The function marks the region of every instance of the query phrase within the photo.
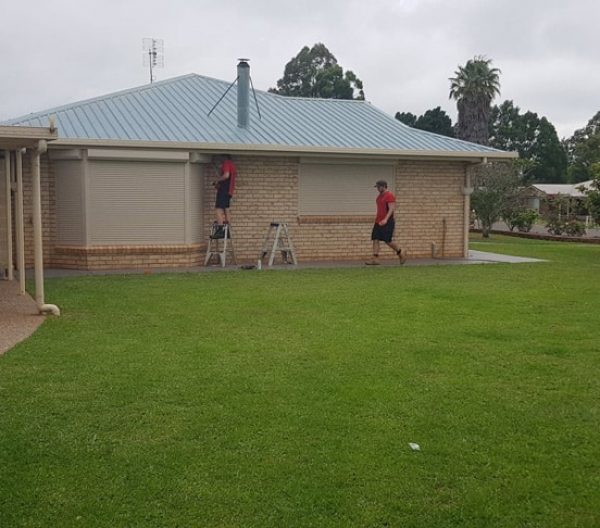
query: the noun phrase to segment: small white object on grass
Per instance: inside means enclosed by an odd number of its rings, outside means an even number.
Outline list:
[[[420,451],[420,447],[419,444],[410,442],[412,443],[410,443],[408,444],[413,451]]]

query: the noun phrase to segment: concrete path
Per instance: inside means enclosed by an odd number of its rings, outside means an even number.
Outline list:
[[[39,315],[35,302],[28,294],[22,295],[19,292],[19,285],[18,281],[12,281],[0,280],[0,354],[5,352],[24,339],[30,336],[41,324],[45,320],[44,316]]]
[[[44,275],[48,278],[59,277],[68,277],[98,275],[149,274],[160,273],[197,273],[243,271],[240,265],[229,265],[224,268],[216,265],[206,267],[202,266],[182,268],[154,268],[150,270],[138,269],[132,269],[92,271],[66,270],[60,269],[47,269]],[[539,259],[512,256],[471,250],[468,258],[430,259],[418,259],[414,260],[408,259],[404,267],[442,265],[459,265],[505,263],[520,263],[543,262]],[[323,262],[315,261],[313,262],[301,262],[297,266],[281,264],[277,264],[270,268],[263,265],[263,271],[274,270],[321,269],[366,268],[364,261],[343,261]],[[398,260],[395,258],[381,259],[381,264],[371,268],[384,267],[399,267]]]

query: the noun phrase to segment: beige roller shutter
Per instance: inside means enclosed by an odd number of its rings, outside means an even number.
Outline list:
[[[390,165],[304,163],[300,166],[299,187],[299,215],[368,215],[373,214],[376,195],[374,187],[376,181],[382,179],[387,181],[391,191],[394,192],[394,167]]]
[[[79,161],[56,161],[55,166],[57,242],[61,244],[72,244],[76,245],[85,244],[84,194],[83,183],[83,163]]]
[[[4,276],[4,272],[8,267],[7,245],[8,243],[8,234],[6,218],[7,218],[6,207],[6,181],[4,167],[4,160],[3,157],[0,161],[0,278]]]
[[[185,234],[184,229],[185,215],[184,188],[185,164],[164,162],[114,161],[89,161],[89,213],[88,217],[90,243],[94,245],[121,244],[175,244],[184,243]]]

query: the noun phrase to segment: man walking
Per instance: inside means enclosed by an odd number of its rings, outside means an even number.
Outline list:
[[[373,259],[365,263],[368,265],[379,265],[379,259],[380,241],[385,242],[396,254],[399,260],[400,264],[404,264],[406,259],[401,249],[392,241],[395,225],[394,215],[395,205],[395,197],[393,193],[387,189],[387,182],[383,180],[378,180],[375,185],[379,194],[376,199],[377,212],[371,238],[373,242]]]
[[[234,192],[237,173],[236,167],[232,161],[230,155],[226,154],[219,170],[219,178],[212,183],[216,189],[215,214],[215,220],[216,226],[214,230],[213,238],[224,238],[225,234],[223,226],[229,223],[229,209],[232,197]]]

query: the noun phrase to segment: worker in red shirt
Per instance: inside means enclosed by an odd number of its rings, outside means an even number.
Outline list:
[[[218,172],[219,176],[217,180],[212,183],[216,190],[215,213],[215,227],[211,236],[214,238],[224,238],[225,234],[223,226],[229,223],[229,209],[234,192],[237,173],[236,167],[232,161],[230,155],[226,154],[221,165]]]
[[[379,194],[376,199],[377,212],[371,238],[373,242],[373,259],[365,263],[368,265],[378,265],[379,252],[380,248],[380,241],[385,242],[396,254],[401,264],[405,263],[406,259],[401,249],[392,241],[395,225],[394,215],[395,207],[395,197],[393,193],[387,189],[387,182],[383,180],[378,180],[375,185]]]

